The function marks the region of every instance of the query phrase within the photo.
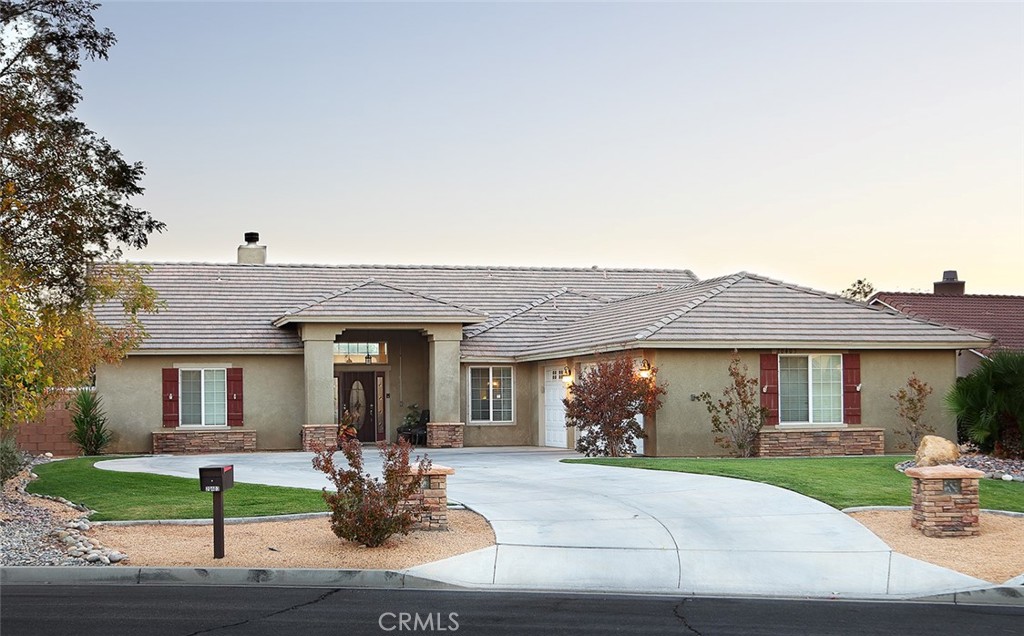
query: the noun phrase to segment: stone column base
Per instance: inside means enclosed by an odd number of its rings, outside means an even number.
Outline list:
[[[303,425],[301,431],[301,436],[302,450],[306,452],[312,452],[318,447],[322,447],[331,450],[337,450],[337,441],[339,430],[338,425],[332,424],[327,425]]]
[[[462,448],[464,440],[464,423],[458,422],[429,422],[427,425],[427,442],[426,444],[428,448]]]

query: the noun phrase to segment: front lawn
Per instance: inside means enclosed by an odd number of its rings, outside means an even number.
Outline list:
[[[791,490],[819,500],[839,509],[856,506],[910,506],[910,479],[893,468],[896,464],[913,456],[875,456],[870,457],[816,458],[763,458],[741,459],[707,458],[598,458],[562,460],[568,463],[592,464],[724,476],[762,482]],[[980,503],[982,508],[1024,512],[1024,484],[982,479],[980,483]]]
[[[141,473],[116,472],[95,468],[93,464],[111,457],[84,457],[38,465],[32,469],[40,478],[29,484],[27,490],[32,493],[63,497],[97,511],[89,518],[93,520],[126,520],[212,518],[212,494],[199,491],[199,478],[193,479]],[[238,483],[224,493],[225,517],[244,517],[328,511],[320,492],[315,490]]]

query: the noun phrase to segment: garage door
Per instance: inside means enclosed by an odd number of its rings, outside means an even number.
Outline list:
[[[544,371],[545,437],[544,445],[550,447],[567,448],[567,430],[565,424],[565,409],[562,401],[566,394],[566,386],[562,379],[562,367],[546,367]]]

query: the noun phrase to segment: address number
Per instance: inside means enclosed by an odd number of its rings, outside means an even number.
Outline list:
[[[222,489],[218,486],[205,486],[203,491],[210,492],[218,492]]]

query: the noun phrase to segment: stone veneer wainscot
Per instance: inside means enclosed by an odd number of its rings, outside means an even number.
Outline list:
[[[234,452],[256,452],[256,431],[243,429],[199,430],[176,429],[174,430],[152,432],[153,454],[192,454]]]
[[[885,450],[884,428],[855,427],[830,429],[792,429],[772,427],[764,427],[759,434],[757,456],[762,457],[838,456],[853,455],[883,455]]]

